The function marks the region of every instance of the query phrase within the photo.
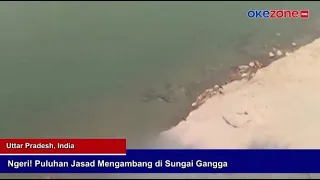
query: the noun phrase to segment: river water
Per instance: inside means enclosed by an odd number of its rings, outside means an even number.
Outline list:
[[[2,123],[0,129],[1,137],[127,137],[129,147],[141,147],[145,140],[173,126],[186,115],[197,94],[215,83],[223,82],[230,67],[266,57],[272,46],[288,47],[292,41],[302,44],[307,43],[319,34],[318,10],[320,6],[319,2],[285,2],[0,2],[0,80],[1,84],[0,97],[0,116]],[[311,18],[307,20],[292,19],[270,20],[247,19],[246,12],[250,9],[309,9]]]

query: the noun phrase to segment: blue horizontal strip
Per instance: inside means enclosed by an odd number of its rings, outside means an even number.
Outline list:
[[[320,173],[320,150],[127,150],[127,156],[0,156],[0,173]]]

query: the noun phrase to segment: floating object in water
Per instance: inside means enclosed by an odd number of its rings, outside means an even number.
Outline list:
[[[158,96],[157,94],[158,99],[165,102],[170,103],[174,101],[168,97],[167,97],[164,95],[159,94]]]
[[[240,67],[239,65],[237,69],[239,70],[239,72],[243,72],[247,70],[249,67],[248,65],[240,65]]]
[[[170,97],[169,95],[164,94],[155,92],[153,89],[148,90],[146,93],[145,92],[141,99],[141,101],[146,102],[148,102],[154,100],[158,100],[168,103],[174,102],[173,101]]]
[[[255,65],[255,63],[254,62],[250,62],[249,65],[252,69]]]
[[[141,99],[141,101],[145,102],[149,102],[150,100],[150,98],[145,96],[144,95]]]
[[[282,35],[280,33],[276,33],[277,37],[278,36]]]
[[[271,52],[269,52],[269,57],[272,58],[276,55],[275,54]]]
[[[292,42],[292,46],[294,47],[298,45],[294,42]]]
[[[277,56],[282,56],[284,54],[279,50],[276,51]]]

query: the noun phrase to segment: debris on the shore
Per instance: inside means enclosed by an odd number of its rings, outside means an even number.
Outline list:
[[[238,126],[234,125],[227,119],[223,116],[222,117],[223,121],[224,120],[226,124],[234,128],[238,128]]]
[[[217,93],[222,94],[224,94],[222,90],[223,90],[223,87],[219,85],[215,85],[213,90]]]
[[[234,128],[239,128],[251,122],[253,120],[248,120],[244,122],[243,123],[238,125],[234,124],[229,120],[225,117],[223,115],[222,118],[226,124]]]
[[[265,66],[260,62],[258,61],[253,62],[255,63],[256,67],[258,67],[259,69]]]
[[[284,54],[279,50],[277,50],[276,53],[277,56],[282,56]]]
[[[249,74],[248,81],[252,79],[255,75],[257,73],[253,72]]]
[[[248,115],[248,112],[246,111],[242,112],[238,112],[237,115]]]
[[[254,77],[259,69],[263,68],[268,64],[270,64],[268,62],[264,63],[261,63],[261,62],[257,60],[249,62],[247,65],[240,65],[236,67],[233,67],[232,70],[229,75],[229,79],[223,83],[225,85],[230,83],[234,81],[246,79],[249,81]],[[198,108],[203,104],[210,98],[216,95],[223,95],[224,93],[221,86],[219,85],[214,85],[214,87],[209,89],[207,89],[201,94],[197,97],[196,101],[191,104],[193,110],[197,109]],[[270,59],[269,62],[274,61],[280,58],[280,57],[287,56],[291,54],[291,51],[282,50],[275,48],[279,46],[281,45],[277,46],[273,46],[272,49],[268,54]],[[222,117],[225,122],[231,126],[235,128],[237,128],[241,126],[250,122],[252,120],[249,120],[241,125],[236,125],[231,123],[226,117]],[[293,47],[297,46],[296,42],[291,42]],[[280,33],[277,33],[277,36],[280,36]],[[245,116],[249,113],[245,112]],[[265,47],[269,47],[266,44]]]
[[[247,65],[241,65],[237,67],[238,71],[241,72],[247,71],[246,70],[250,67]]]
[[[263,68],[264,66],[261,62],[256,60],[251,62],[247,65],[241,65],[239,66],[233,71],[229,74],[229,81],[241,80],[247,78],[247,80],[248,80],[252,79],[255,75],[255,74],[258,70],[259,69]]]
[[[218,85],[215,85],[214,88],[206,89],[205,92],[204,92],[198,96],[197,100],[196,101],[192,103],[192,108],[195,109],[196,109],[206,102],[207,100],[215,95],[219,94],[223,94],[222,87]]]
[[[258,70],[266,66],[267,65],[260,62],[261,61],[255,60],[257,61],[253,61],[249,62],[247,65],[240,65],[238,66],[233,68],[233,69],[229,75],[229,80],[224,82],[225,85],[233,81],[239,80],[246,79],[249,81],[255,76]],[[201,94],[198,97],[196,101],[191,104],[193,110],[197,109],[199,107],[203,104],[210,98],[216,95],[223,95],[224,93],[221,86],[219,85],[214,85],[214,87],[206,90]],[[286,56],[290,55],[292,53],[287,52],[283,52],[280,50],[274,47],[272,47],[272,51],[269,52],[269,58],[272,58],[272,60],[275,60],[285,55]],[[297,46],[296,42],[292,42],[292,46]],[[158,97],[165,101],[167,100],[162,97]],[[223,117],[227,124],[229,124],[227,120]],[[278,36],[280,36],[280,33],[277,33]],[[235,127],[236,128],[240,126]]]
[[[242,73],[241,76],[243,78],[248,77],[248,73]]]
[[[251,67],[249,71],[248,72],[248,73],[247,77],[246,77],[249,82],[256,74],[258,70],[264,67],[264,65],[259,61],[253,61],[255,62],[250,62],[249,65]]]
[[[272,58],[276,55],[272,52],[269,52],[269,57]]]
[[[255,65],[255,63],[254,62],[250,62],[249,65],[252,69]]]

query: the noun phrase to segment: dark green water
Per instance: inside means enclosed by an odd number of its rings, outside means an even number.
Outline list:
[[[129,146],[136,146],[143,141],[142,137],[151,136],[174,125],[187,110],[187,107],[195,97],[195,93],[225,77],[228,67],[248,62],[264,53],[259,54],[262,44],[289,44],[296,38],[312,34],[320,29],[314,30],[316,13],[320,6],[319,2],[165,2],[0,2],[0,102],[1,136],[6,137],[124,137],[129,138]],[[247,9],[267,9],[272,8],[309,9],[312,17],[308,20],[251,20],[246,17]],[[165,86],[170,83],[173,89],[172,104],[156,100],[142,103],[141,96],[150,88],[165,94]],[[190,94],[186,96],[181,88],[191,87]],[[195,85],[200,81],[213,78],[200,86]],[[219,69],[211,72],[212,67]],[[279,31],[280,37],[275,36]]]

